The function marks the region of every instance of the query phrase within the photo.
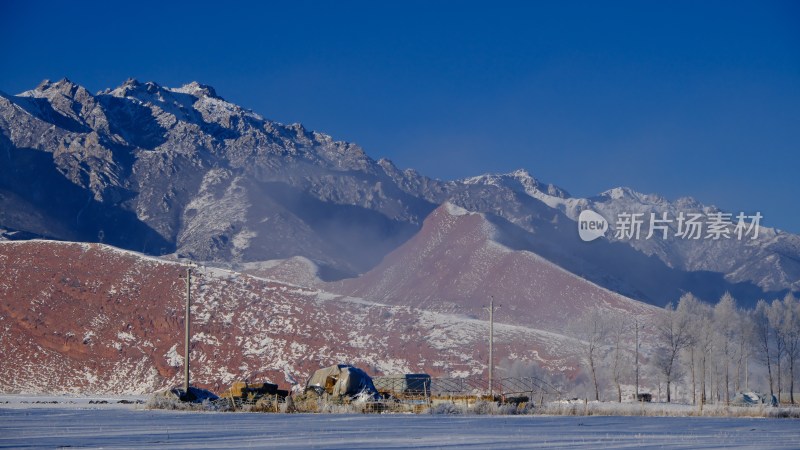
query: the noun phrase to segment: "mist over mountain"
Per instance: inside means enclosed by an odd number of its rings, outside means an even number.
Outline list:
[[[629,297],[661,306],[689,290],[711,302],[728,290],[745,304],[800,289],[800,237],[762,226],[757,240],[615,240],[613,236],[590,243],[579,241],[575,220],[582,209],[594,209],[612,223],[619,212],[711,212],[717,209],[687,198],[672,201],[619,187],[591,198],[572,198],[565,189],[538,181],[526,171],[449,181],[433,180],[410,169],[401,171],[389,160],[374,160],[357,145],[340,141],[297,124],[283,125],[224,100],[213,88],[194,82],[175,88],[130,79],[118,87],[95,93],[65,79],[55,82],[45,81],[35,88],[17,95],[0,94],[0,235],[7,239],[45,238],[68,241],[99,242],[152,255],[187,258],[241,270],[276,267],[276,260],[303,258],[322,282],[336,282],[385,268],[387,254],[400,253],[420,231],[427,217],[445,203],[479,214],[499,228],[491,239],[515,251],[534,254],[584,279]],[[501,273],[476,271],[473,277],[500,277]],[[358,292],[376,292],[370,287],[358,286]],[[428,285],[429,293],[442,288]]]

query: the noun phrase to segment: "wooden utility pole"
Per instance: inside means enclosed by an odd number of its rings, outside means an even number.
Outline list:
[[[636,345],[635,354],[635,361],[636,383],[636,390],[635,388],[636,401],[639,401],[639,329],[638,318],[635,323],[635,347]]]
[[[490,323],[489,353],[489,394],[491,399],[493,400],[493,368],[494,364],[493,353],[493,314],[494,310],[493,297],[490,297],[490,307],[489,311]]]
[[[638,318],[635,323],[635,375],[636,379],[635,396],[636,401],[639,401],[639,350],[638,335],[639,331]]]
[[[190,329],[191,316],[190,318],[191,296],[191,269],[190,267],[186,269],[186,290],[185,313],[185,338],[184,355],[185,359],[184,364],[184,389],[185,395],[188,395],[190,383],[190,342],[191,338]]]
[[[490,304],[488,308],[489,316],[489,365],[488,379],[489,387],[489,396],[493,399],[493,371],[494,367],[493,348],[493,314],[495,310],[493,296],[490,296]]]

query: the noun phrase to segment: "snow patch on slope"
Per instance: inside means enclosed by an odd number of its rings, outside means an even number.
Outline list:
[[[476,214],[476,213],[471,212],[464,208],[449,202],[446,202],[444,205],[445,209],[449,215],[454,216],[462,216]]]

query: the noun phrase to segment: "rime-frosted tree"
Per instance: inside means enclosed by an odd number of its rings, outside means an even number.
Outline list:
[[[667,305],[664,312],[656,326],[658,341],[657,351],[654,364],[663,376],[666,383],[666,394],[667,402],[671,402],[671,384],[678,376],[680,371],[679,358],[679,353],[691,343],[690,323],[680,304],[694,297],[686,293],[681,299],[677,310],[672,304]]]
[[[785,360],[789,373],[789,384],[790,402],[794,405],[794,371],[797,360],[800,355],[800,302],[790,293],[785,296],[783,300],[775,300],[770,306],[770,323],[774,329],[776,341],[776,353]],[[778,384],[779,396],[781,391],[780,380]]]
[[[785,336],[782,332],[785,310],[783,302],[778,299],[774,299],[767,309],[767,315],[769,326],[769,332],[773,345],[774,352],[773,359],[775,366],[775,372],[778,402],[780,403],[783,389],[782,382],[783,373],[782,365],[786,356],[786,343]]]
[[[737,336],[736,367],[735,392],[740,392],[749,388],[749,363],[752,353],[752,346],[749,344],[753,341],[754,331],[754,325],[752,320],[752,316],[748,311],[739,309],[740,321],[740,328]],[[742,378],[744,377],[745,383],[742,387]]]
[[[768,381],[771,396],[774,395],[774,378],[773,374],[775,354],[775,335],[770,320],[770,306],[764,299],[758,301],[755,309],[750,314],[752,320],[753,330],[753,347],[758,360],[765,364],[768,374]]]
[[[631,333],[631,325],[625,314],[619,313],[607,313],[605,316],[608,335],[609,354],[606,359],[608,360],[612,379],[617,393],[617,401],[622,402],[622,382],[626,369],[629,365],[630,359],[628,352],[626,351],[625,340]]]
[[[581,356],[589,370],[594,390],[595,400],[599,400],[599,392],[598,373],[600,360],[604,348],[607,344],[606,340],[608,335],[608,321],[606,317],[599,308],[592,308],[571,325],[573,332],[582,343]]]
[[[701,407],[707,400],[708,382],[714,366],[713,353],[716,333],[713,318],[713,308],[690,294],[685,294],[681,299],[677,312],[687,324],[688,332],[688,337],[684,348],[684,352],[690,366],[693,404],[697,404],[698,383],[699,383],[700,401]]]
[[[730,293],[726,292],[714,307],[713,312],[713,329],[716,333],[714,346],[717,363],[721,370],[724,381],[724,397],[726,405],[730,403],[730,393],[731,365],[734,360],[738,348],[737,343],[738,341],[737,336],[741,331],[741,320],[739,311],[735,300]]]
[[[686,361],[690,369],[692,396],[692,403],[697,405],[697,387],[698,373],[703,357],[698,344],[700,341],[700,331],[703,325],[706,306],[695,297],[690,294],[682,296],[680,307],[680,312],[688,323],[689,331],[689,337],[683,352]]]

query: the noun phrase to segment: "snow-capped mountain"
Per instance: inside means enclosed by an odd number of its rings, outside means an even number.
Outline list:
[[[35,89],[16,96],[0,96],[0,144],[4,170],[2,174],[4,229],[26,231],[52,238],[104,242],[153,254],[178,253],[198,260],[242,262],[305,256],[344,274],[353,275],[377,263],[386,251],[411,236],[424,216],[433,206],[398,189],[377,162],[367,157],[359,147],[295,125],[286,126],[266,120],[216,96],[213,89],[194,83],[175,89],[129,80],[120,87],[93,95],[66,79],[54,83],[44,82]]]
[[[366,273],[419,232],[426,217],[444,202],[503,221],[504,227],[526,250],[592,282],[632,298],[658,304],[675,301],[682,292],[691,291],[708,300],[715,300],[727,289],[746,304],[790,290],[800,291],[800,237],[763,227],[758,241],[663,240],[623,241],[610,237],[586,244],[578,239],[575,220],[582,209],[594,209],[612,222],[618,212],[710,211],[714,209],[685,198],[672,202],[619,187],[593,198],[574,198],[557,186],[541,183],[524,171],[452,181],[433,180],[412,170],[400,170],[388,160],[372,160],[360,147],[302,127],[277,123],[222,99],[211,87],[192,82],[176,89],[129,79],[120,86],[93,94],[66,79],[45,83],[18,95],[0,94],[0,235],[13,239],[45,238],[104,243],[153,255],[182,256],[242,270],[281,270],[290,277],[307,268],[323,281],[337,281]],[[297,263],[292,266],[275,261],[288,259]]]
[[[690,197],[670,201],[659,195],[640,193],[625,187],[617,187],[590,198],[571,197],[565,190],[551,184],[545,185],[535,179],[524,169],[502,175],[484,175],[463,180],[465,184],[496,186],[526,194],[561,212],[572,221],[577,221],[581,211],[588,209],[598,212],[608,221],[611,231],[607,233],[605,241],[630,247],[642,255],[655,257],[665,266],[639,258],[655,274],[661,273],[661,281],[672,280],[661,287],[680,285],[682,290],[692,291],[708,299],[717,295],[707,287],[728,283],[726,288],[747,301],[769,292],[778,293],[788,290],[800,291],[800,236],[760,225],[757,239],[737,239],[731,232],[731,238],[690,240],[677,237],[678,225],[676,218],[681,215],[698,214],[705,217],[709,214],[724,212],[712,205],[705,205]],[[582,274],[590,279],[610,264],[623,266],[635,275],[637,264],[624,264],[625,257],[604,245],[600,253],[591,246],[585,245],[568,250],[579,254],[582,261],[594,261],[594,267]],[[643,214],[642,234],[640,239],[627,239],[616,236],[617,221],[621,214]],[[666,240],[659,235],[651,239],[645,239],[652,212],[656,217],[671,220]],[[658,298],[649,293],[625,292],[636,298]],[[519,225],[534,234],[538,231],[523,221],[515,221]],[[734,224],[738,213],[728,211]],[[626,278],[620,273],[611,273],[613,277]],[[642,289],[641,285],[633,285],[636,290]],[[555,261],[560,256],[552,255]]]

